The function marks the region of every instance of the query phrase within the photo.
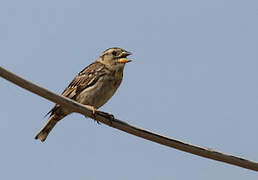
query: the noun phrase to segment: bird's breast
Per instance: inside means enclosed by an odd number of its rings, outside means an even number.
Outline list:
[[[76,101],[78,101],[80,103],[93,106],[97,108],[98,108],[105,104],[114,94],[121,83],[123,74],[115,72],[115,76],[108,77],[106,76],[101,77],[95,85],[91,87],[85,89],[77,96]]]

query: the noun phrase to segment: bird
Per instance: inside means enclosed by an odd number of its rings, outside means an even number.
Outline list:
[[[117,47],[113,47],[106,50],[92,63],[79,72],[63,92],[62,95],[84,105],[92,110],[93,114],[112,97],[120,85],[122,81],[124,68],[126,63],[133,61],[126,57],[132,54],[132,53],[121,48]],[[35,139],[38,139],[42,142],[44,142],[48,136],[50,132],[61,119],[62,119],[73,112],[67,108],[65,108],[58,104],[56,104],[47,114],[49,118],[45,125],[39,132],[35,137]]]

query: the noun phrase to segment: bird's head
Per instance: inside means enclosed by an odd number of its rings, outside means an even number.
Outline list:
[[[121,48],[113,47],[115,48],[110,48],[104,51],[98,59],[97,61],[98,61],[113,69],[114,68],[123,68],[126,63],[131,62],[131,60],[126,57],[130,55],[133,54]]]

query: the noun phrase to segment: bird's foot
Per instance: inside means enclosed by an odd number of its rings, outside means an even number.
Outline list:
[[[92,110],[92,114],[95,121],[99,124],[101,123],[97,120],[96,119],[96,112],[98,112],[98,109],[93,106],[89,105],[83,105],[85,106],[89,109]]]
[[[89,105],[83,105],[86,106],[88,109],[92,110],[92,114],[95,115],[98,110],[98,109],[93,106]]]

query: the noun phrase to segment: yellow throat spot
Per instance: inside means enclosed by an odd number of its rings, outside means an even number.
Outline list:
[[[122,79],[123,75],[123,72],[119,71],[116,71],[115,74],[115,79]]]

